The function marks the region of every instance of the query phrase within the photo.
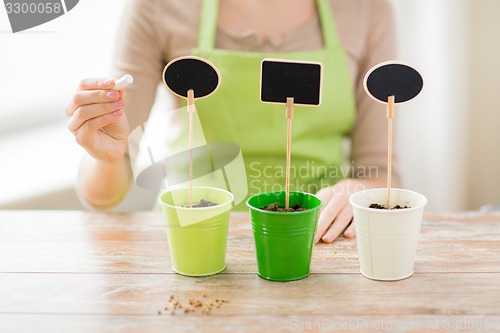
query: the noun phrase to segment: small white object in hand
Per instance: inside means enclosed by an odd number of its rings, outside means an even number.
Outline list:
[[[115,85],[113,88],[113,90],[119,90],[124,88],[133,83],[133,79],[132,75],[128,74],[127,74],[115,81]]]

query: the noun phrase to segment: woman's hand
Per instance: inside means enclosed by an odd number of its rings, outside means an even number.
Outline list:
[[[318,223],[317,232],[315,238],[315,244],[321,240],[326,243],[332,243],[343,231],[345,237],[350,238],[355,237],[355,228],[352,222],[353,218],[353,212],[352,207],[349,202],[349,197],[354,193],[363,190],[373,188],[384,187],[385,181],[379,178],[353,179],[348,178],[338,182],[336,185],[324,188],[316,194],[323,202]]]
[[[86,149],[89,154],[97,160],[109,164],[116,164],[122,160],[127,149],[129,130],[129,125],[124,113],[123,109],[125,102],[123,98],[124,92],[123,90],[116,91],[112,89],[116,83],[111,79],[105,79],[89,78],[81,81],[78,89],[75,93],[71,102],[66,109],[66,115],[70,118],[68,127],[75,137],[79,145]]]

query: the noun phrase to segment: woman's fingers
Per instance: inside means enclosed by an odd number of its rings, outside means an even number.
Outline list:
[[[110,113],[116,110],[123,108],[125,103],[123,99],[119,99],[113,102],[96,104],[92,104],[79,107],[74,113],[70,120],[68,124],[68,128],[71,132],[75,132],[87,121]]]
[[[124,94],[124,90],[112,90],[115,85],[114,79],[94,78],[89,78],[81,81],[78,88],[66,109],[66,115],[69,117],[68,128],[71,131],[79,145],[86,149],[89,154],[98,160],[109,162],[114,162],[122,159],[127,145],[127,139],[129,131],[129,127],[127,119],[123,111],[125,105]]]
[[[79,90],[96,90],[101,89],[105,90],[108,89],[112,89],[115,83],[116,82],[112,79],[102,78],[88,78],[81,80],[79,84]]]
[[[321,240],[326,243],[332,243],[346,228],[351,222],[352,218],[352,208],[347,204],[338,214],[328,230],[323,236]]]
[[[382,187],[385,183],[384,179],[375,178],[361,179],[349,179],[349,178],[338,182],[337,184],[318,191],[317,196],[323,200],[323,205],[318,222],[317,234],[315,236],[315,243],[319,242],[320,239],[327,243],[332,243],[344,230],[344,236],[348,238],[356,237],[355,226],[353,222],[353,213],[352,208],[349,202],[349,198],[353,193],[370,188]]]
[[[320,208],[320,212],[321,212],[325,209],[326,205],[324,204],[330,201],[333,194],[332,188],[330,187],[326,187],[317,192],[316,195],[323,203],[322,207]]]
[[[78,91],[75,93],[71,102],[66,109],[66,113],[69,118],[82,106],[96,104],[107,103],[117,101],[121,96],[120,92],[116,91],[104,90],[85,90],[81,91]]]
[[[80,106],[93,104],[106,103],[118,100],[120,97],[119,91],[109,90],[85,90],[76,92],[73,98],[73,105],[77,108]]]
[[[79,145],[85,148],[90,148],[94,139],[95,133],[99,130],[113,122],[119,119],[120,116],[124,114],[122,109],[118,109],[108,114],[88,120],[74,132],[75,139]]]
[[[88,78],[81,81],[77,90],[75,93],[71,102],[66,108],[66,114],[69,118],[75,113],[78,108],[84,105],[109,102],[118,100],[121,97],[119,92],[108,90],[112,89],[115,84],[114,79],[96,78]]]
[[[346,230],[345,229],[344,236],[347,238],[352,238],[356,236],[356,233],[354,219]]]
[[[322,237],[336,218],[339,213],[343,208],[343,204],[340,199],[333,196],[327,202],[320,214],[318,222],[317,232],[315,236],[315,243],[318,243]]]

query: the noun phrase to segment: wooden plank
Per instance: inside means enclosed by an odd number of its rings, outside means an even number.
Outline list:
[[[498,300],[500,293],[500,273],[442,274],[417,274],[408,279],[395,282],[378,282],[364,278],[357,274],[314,274],[303,280],[284,283],[267,281],[252,274],[225,274],[202,278],[191,278],[173,274],[0,274],[0,294],[2,298],[0,304],[0,314],[32,313],[53,314],[105,314],[128,315],[152,315],[172,304],[169,300],[170,294],[186,306],[191,298],[208,303],[220,298],[229,301],[221,307],[212,310],[211,315],[237,316],[270,315],[280,316],[299,315],[318,315],[325,316],[333,314],[346,316],[369,315],[381,316],[386,315],[500,315]],[[208,297],[201,296],[205,291]]]
[[[480,330],[491,331],[500,330],[500,310],[497,305],[500,292],[499,244],[500,238],[500,215],[485,215],[474,213],[427,216],[422,229],[415,267],[416,274],[409,279],[395,282],[378,282],[365,279],[359,274],[355,240],[340,238],[335,244],[314,246],[312,276],[299,281],[284,283],[266,281],[255,275],[255,255],[248,213],[232,214],[226,270],[223,274],[202,278],[189,278],[172,273],[169,268],[168,247],[160,213],[114,214],[75,212],[0,212],[0,273],[0,285],[0,332],[67,331],[76,332],[98,331],[163,332],[167,329],[176,332],[204,331],[209,332],[263,332],[344,331],[341,326],[356,323],[355,329],[368,332],[390,324],[392,332],[411,332]],[[205,315],[198,313],[169,315],[163,310],[172,294],[185,305],[192,299],[211,301],[223,298],[229,302]]]
[[[114,240],[137,241],[164,240],[166,237],[161,214],[156,212],[126,213],[105,213],[70,211],[5,211],[0,213],[0,241],[8,240],[31,241],[89,241]]]
[[[68,241],[125,240],[139,241],[162,240],[166,239],[163,221],[161,214],[157,212],[125,213],[101,213],[70,211],[2,211],[0,215],[0,241],[7,240],[46,240],[51,241],[64,240]],[[500,240],[500,214],[492,215],[487,215],[476,213],[464,213],[452,215],[434,215],[426,216],[422,230],[422,239],[428,238],[433,239],[438,235],[444,239],[480,239]],[[230,227],[231,233],[235,236],[251,236],[251,223],[248,213],[232,213]],[[459,222],[475,222],[473,223],[455,223]]]
[[[171,273],[166,234],[161,215],[157,213],[115,214],[72,212],[1,212],[0,220],[0,272],[45,272],[98,273]],[[462,223],[437,221],[424,223],[416,258],[415,271],[421,273],[456,272],[500,272],[498,261],[500,257],[500,222],[487,222]],[[223,273],[247,273],[252,274],[256,272],[256,263],[253,238],[248,213],[232,214],[227,253],[227,270]],[[312,271],[316,273],[358,273],[359,266],[355,239],[341,238],[332,244],[321,244],[314,247],[312,263]]]
[[[435,214],[428,214],[424,217],[426,221],[436,221],[459,222],[493,222],[497,223],[500,222],[500,212],[494,212],[484,213],[477,211],[465,211],[463,212],[455,212]]]
[[[177,332],[175,333],[192,332],[218,333],[223,332],[243,333],[250,332],[324,332],[328,331],[343,332],[369,332],[380,331],[420,333],[427,332],[456,332],[473,331],[491,332],[500,330],[500,316],[448,316],[438,315],[396,316],[342,316],[331,314],[327,316],[315,315],[296,315],[274,316],[267,315],[249,316],[220,316],[216,315],[206,316],[190,315],[186,316],[146,315],[125,316],[121,315],[60,315],[40,314],[34,315],[20,314],[0,315],[0,330],[4,332],[31,333],[35,331],[42,333],[47,332],[70,332],[74,333],[101,332],[152,333]]]
[[[0,272],[24,272],[99,273],[171,273],[167,241],[163,242],[138,242],[108,241],[91,244],[80,242],[32,242],[28,244],[20,242],[0,242]],[[498,242],[490,241],[439,241],[420,241],[415,262],[415,271],[419,273],[475,272],[500,272],[500,247]],[[359,265],[355,240],[343,240],[331,245],[319,245],[314,248],[311,267],[313,273],[359,273]],[[244,273],[253,274],[257,271],[253,240],[249,239],[245,240],[229,238],[226,259],[227,268],[222,274],[235,273]]]

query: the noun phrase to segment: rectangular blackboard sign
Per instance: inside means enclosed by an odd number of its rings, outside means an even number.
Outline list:
[[[321,101],[322,69],[322,64],[316,62],[294,61],[275,59],[263,59],[261,67],[261,101],[264,102],[286,104],[287,97],[293,97],[295,105],[320,105]]]

